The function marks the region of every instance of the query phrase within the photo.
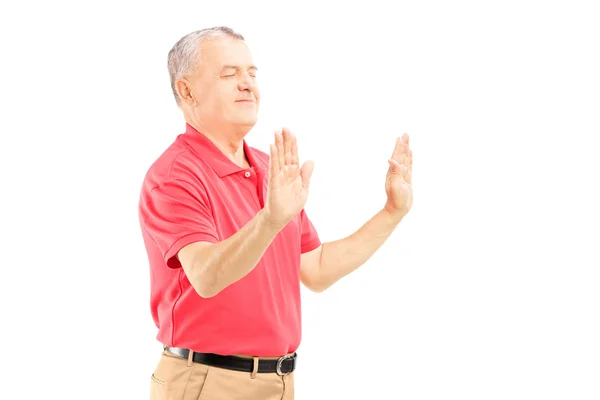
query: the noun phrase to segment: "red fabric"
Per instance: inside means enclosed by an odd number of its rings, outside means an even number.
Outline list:
[[[149,259],[151,283],[150,303],[152,316],[158,329],[157,340],[166,345],[225,355],[242,354],[257,356],[279,356],[296,350],[301,340],[300,255],[318,247],[321,243],[315,229],[304,210],[283,229],[268,248],[256,267],[246,276],[210,299],[200,297],[190,284],[176,256],[179,250],[187,244],[198,241],[217,242],[228,238],[250,221],[264,205],[268,175],[268,155],[243,143],[251,168],[241,168],[228,159],[210,140],[186,123],[186,129],[152,165],[145,176],[140,196],[139,213],[141,228]]]

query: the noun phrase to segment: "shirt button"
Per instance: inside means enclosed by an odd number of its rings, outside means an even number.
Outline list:
[[[244,175],[246,176],[244,177],[248,177],[247,178],[251,176],[251,173],[247,171]]]

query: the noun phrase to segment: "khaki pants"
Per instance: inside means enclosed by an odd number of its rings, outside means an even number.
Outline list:
[[[174,355],[164,350],[151,378],[150,400],[223,400],[294,400],[294,379],[293,372],[287,375],[280,376],[275,373],[249,373],[219,368],[193,362]]]

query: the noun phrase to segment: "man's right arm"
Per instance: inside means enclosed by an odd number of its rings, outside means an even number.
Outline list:
[[[307,199],[309,184],[313,169],[313,161],[307,161],[300,167],[295,136],[286,129],[275,133],[275,143],[270,145],[269,176],[265,205],[250,222],[229,238],[217,243],[195,242],[184,247],[176,254],[191,284],[199,295],[206,298],[214,296],[228,286],[247,275],[257,264],[266,250],[280,231],[292,218],[300,213]]]
[[[192,286],[201,297],[208,298],[216,295],[228,286],[244,277],[253,270],[269,246],[283,227],[272,223],[267,218],[266,213],[263,208],[256,216],[237,232],[229,238],[217,243],[197,242],[184,246],[177,255],[186,275]]]

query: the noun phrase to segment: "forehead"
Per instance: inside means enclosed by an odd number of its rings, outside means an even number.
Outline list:
[[[249,67],[253,65],[253,60],[251,52],[245,42],[241,40],[227,37],[219,37],[207,41],[201,44],[201,49],[200,53],[202,58],[202,64],[211,70],[219,70],[226,65],[230,65],[244,67]]]

